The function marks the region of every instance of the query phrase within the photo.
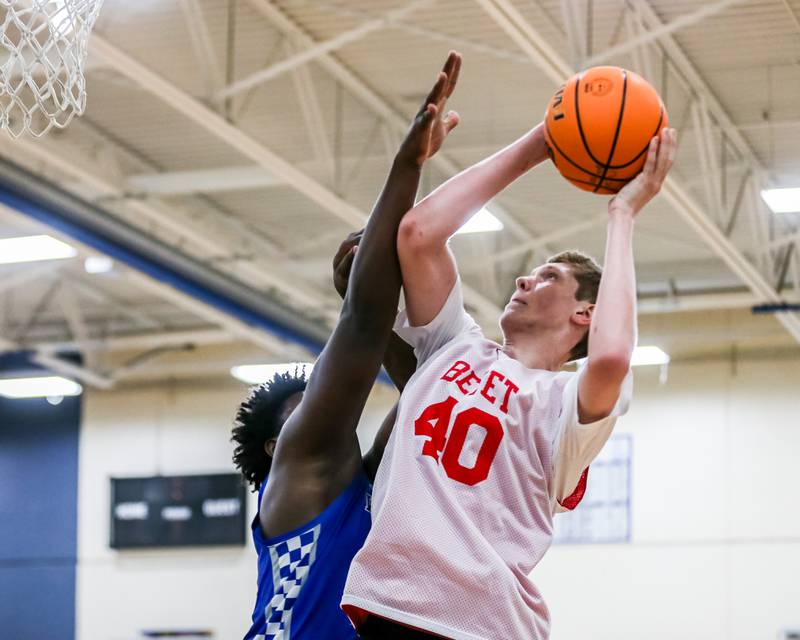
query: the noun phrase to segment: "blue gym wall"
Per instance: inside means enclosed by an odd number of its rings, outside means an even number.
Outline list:
[[[79,429],[81,409],[81,397],[67,398],[54,407],[44,399],[11,400],[0,397],[0,637],[10,640],[39,640],[46,638],[73,640],[75,632],[75,586],[77,543],[77,489]]]

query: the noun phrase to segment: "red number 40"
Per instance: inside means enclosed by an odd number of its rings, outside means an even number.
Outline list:
[[[469,485],[474,485],[486,479],[504,433],[502,426],[498,418],[476,407],[470,407],[458,413],[448,437],[448,428],[457,399],[449,397],[444,401],[430,405],[424,410],[414,423],[415,434],[429,439],[424,443],[421,454],[429,456],[440,462],[449,478]],[[472,467],[465,467],[459,460],[468,433],[472,425],[481,428],[485,431],[485,436]]]

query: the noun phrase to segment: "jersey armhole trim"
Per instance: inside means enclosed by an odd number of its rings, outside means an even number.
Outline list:
[[[586,491],[588,483],[589,466],[585,468],[573,492],[562,500],[558,500],[558,503],[566,510],[571,511],[575,509],[582,500]]]
[[[332,510],[351,499],[357,494],[365,493],[371,484],[363,468],[359,468],[351,483],[321,512],[316,516],[305,523],[285,533],[269,537],[264,536],[260,523],[260,502],[251,526],[254,537],[258,538],[259,543],[265,546],[271,546],[282,542],[298,535],[322,522]]]

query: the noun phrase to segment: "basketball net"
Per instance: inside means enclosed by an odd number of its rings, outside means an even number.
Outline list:
[[[0,126],[15,138],[27,133],[39,137],[53,127],[65,128],[74,116],[82,114],[86,104],[84,69],[88,39],[104,0],[0,0],[0,19],[3,23],[0,38]]]

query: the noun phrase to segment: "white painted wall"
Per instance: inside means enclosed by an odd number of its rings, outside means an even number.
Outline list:
[[[779,360],[731,363],[711,362],[672,365],[667,385],[660,386],[656,369],[637,369],[635,398],[631,413],[617,425],[618,431],[633,434],[633,542],[627,545],[555,546],[534,573],[553,614],[553,640],[775,640],[780,628],[800,628],[800,485],[796,471],[800,457],[800,363]],[[239,639],[247,626],[254,596],[255,562],[251,548],[118,553],[108,549],[109,475],[231,471],[229,433],[231,416],[245,389],[238,386],[183,387],[87,394],[82,435],[79,504],[78,640],[132,640],[142,628],[195,627],[215,629],[218,639]],[[366,443],[394,398],[387,392],[372,399],[364,416]]]

